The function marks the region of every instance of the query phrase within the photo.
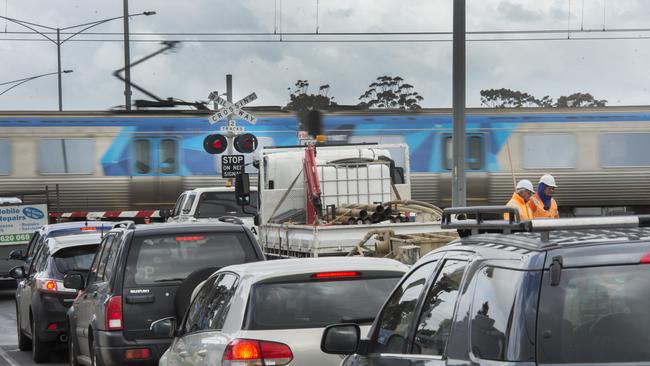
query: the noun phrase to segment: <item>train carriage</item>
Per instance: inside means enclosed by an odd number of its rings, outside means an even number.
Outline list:
[[[220,128],[209,124],[205,113],[189,111],[159,112],[140,111],[131,113],[121,112],[0,112],[0,192],[40,189],[45,185],[59,184],[61,211],[100,211],[150,209],[172,206],[179,192],[197,187],[222,185],[219,156],[207,154],[202,145],[205,136]],[[552,173],[559,183],[557,198],[563,215],[611,213],[615,211],[648,212],[650,207],[650,107],[609,107],[597,109],[469,109],[467,115],[467,164],[468,204],[504,204],[513,191],[513,173],[519,179],[526,178],[536,182],[541,174]],[[450,206],[452,153],[451,136],[451,111],[447,109],[425,109],[418,111],[342,111],[327,113],[324,118],[324,130],[330,142],[354,142],[405,143],[409,145],[414,198],[443,206]],[[260,147],[298,144],[299,121],[293,114],[277,109],[251,108],[259,120],[255,126],[242,121],[238,123],[259,138]],[[247,171],[255,175],[254,154],[246,154]],[[394,156],[396,163],[408,157]]]

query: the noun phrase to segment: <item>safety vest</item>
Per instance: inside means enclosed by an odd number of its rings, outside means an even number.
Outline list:
[[[559,213],[557,205],[555,199],[551,198],[550,202],[550,206],[548,210],[544,209],[544,204],[542,200],[536,192],[527,203],[530,209],[533,214],[533,218],[559,218]]]
[[[520,195],[515,192],[510,200],[507,204],[507,206],[515,208],[519,211],[520,219],[521,221],[530,220],[533,218],[532,212],[524,200]],[[504,214],[504,219],[509,221],[509,214]]]

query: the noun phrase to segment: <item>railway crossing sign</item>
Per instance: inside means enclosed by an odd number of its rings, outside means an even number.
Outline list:
[[[232,103],[219,96],[217,92],[213,92],[209,94],[209,99],[217,103],[223,107],[214,114],[208,117],[209,124],[214,124],[223,119],[231,115],[239,117],[247,121],[252,124],[256,124],[256,117],[249,113],[242,110],[241,108],[247,104],[257,99],[256,93],[252,93],[239,101],[235,103]]]
[[[221,155],[221,164],[222,178],[236,178],[240,174],[244,173],[245,167],[244,155]]]

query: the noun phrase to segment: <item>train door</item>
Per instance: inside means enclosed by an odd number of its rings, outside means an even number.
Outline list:
[[[486,141],[486,135],[482,133],[470,133],[466,135],[466,140],[465,144],[466,148],[466,180],[467,204],[473,206],[487,204],[488,190],[486,164],[486,154],[487,150]],[[440,182],[440,204],[444,207],[450,207],[452,194],[451,190],[452,180],[451,171],[453,167],[453,155],[452,134],[441,134],[442,139],[441,143],[442,151],[442,168],[450,173],[441,173]]]
[[[154,209],[167,206],[172,206],[182,189],[182,177],[180,173],[180,140],[174,137],[135,137],[132,142],[132,157],[131,176],[132,180],[131,189],[131,201],[133,205],[143,208]]]

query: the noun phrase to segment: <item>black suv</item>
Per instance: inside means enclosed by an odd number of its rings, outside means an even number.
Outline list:
[[[492,209],[501,213],[512,209],[478,207],[464,210],[465,214],[476,215],[476,219],[451,220],[451,214],[463,212],[461,208],[445,211],[442,227],[459,229],[460,239],[423,257],[402,280],[379,313],[367,340],[359,340],[359,327],[351,323],[329,326],[324,332],[321,347],[325,353],[350,354],[341,365],[478,365],[608,364],[650,365],[650,227],[650,217],[643,216],[545,220],[514,222],[482,220],[482,214]],[[498,230],[502,233],[484,233]]]
[[[88,271],[101,239],[101,234],[97,232],[92,234],[51,237],[45,240],[36,253],[29,267],[19,266],[15,267],[10,271],[10,275],[19,281],[16,292],[16,315],[18,343],[19,349],[23,351],[32,349],[34,362],[43,362],[49,359],[51,348],[59,343],[67,344],[67,331],[66,314],[77,294],[77,290],[65,288],[63,283],[65,274],[72,271]]]
[[[117,224],[104,238],[86,279],[80,274],[68,274],[65,279],[67,287],[83,289],[83,293],[76,299],[68,314],[70,364],[105,365],[155,365],[171,342],[171,338],[156,337],[150,329],[151,323],[162,318],[175,317],[179,319],[185,311],[194,287],[220,267],[235,264],[264,260],[263,253],[249,230],[240,224],[219,222],[201,223],[134,225],[131,221]]]

